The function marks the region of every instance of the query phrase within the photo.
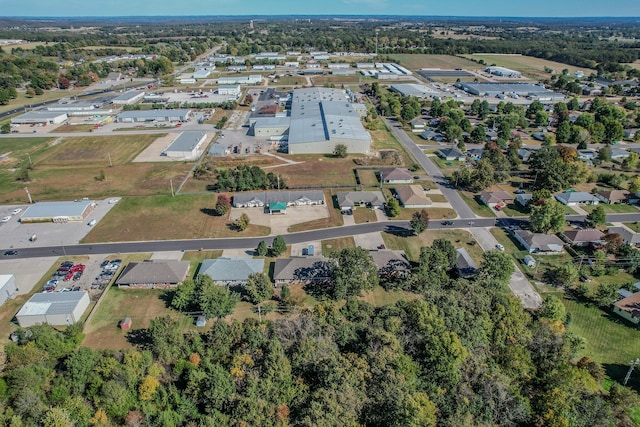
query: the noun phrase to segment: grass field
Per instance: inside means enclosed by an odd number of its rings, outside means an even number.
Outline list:
[[[312,155],[292,155],[286,158],[303,163],[289,165],[276,169],[275,172],[281,174],[285,179],[288,186],[311,186],[356,185],[355,178],[353,171],[355,165],[352,154],[345,158],[336,158],[319,154]]]
[[[34,104],[53,100],[57,99],[73,97],[74,95],[78,95],[84,92],[80,90],[64,90],[66,91],[50,90],[46,91],[41,95],[30,97],[26,96],[26,91],[19,90],[16,99],[12,99],[7,105],[0,106],[0,113],[6,112],[18,108],[25,107],[29,107]]]
[[[638,221],[634,222],[624,223],[625,227],[626,226],[635,232],[640,232],[640,222],[636,222]]]
[[[598,205],[587,205],[581,206],[582,209],[589,213],[596,209],[597,206],[602,206],[606,214],[607,213],[637,213],[639,212],[638,208],[632,205],[624,204],[621,203],[617,204],[611,204],[601,203]]]
[[[362,207],[353,210],[353,216],[356,224],[364,223],[369,222],[376,222],[377,218],[374,210]]]
[[[376,170],[362,169],[358,169],[358,173],[360,180],[361,185],[364,187],[379,187],[380,183],[378,179],[377,172]]]
[[[419,235],[404,236],[383,231],[382,236],[388,249],[399,250],[404,250],[410,260],[417,261],[419,256],[421,247],[426,246],[431,246],[435,239],[442,238],[450,241],[456,248],[465,247],[472,258],[479,264],[482,259],[483,250],[476,242],[472,235],[467,230],[454,229],[449,230],[429,230]]]
[[[62,133],[85,132],[91,132],[94,126],[90,124],[67,125],[64,124],[59,126],[54,130],[50,132],[53,134],[58,133]]]
[[[480,202],[472,193],[461,191],[459,191],[460,196],[464,200],[474,213],[480,216],[485,217],[496,217],[495,212],[489,207]]]
[[[453,209],[447,208],[428,207],[427,210],[429,214],[429,218],[432,220],[447,219],[451,219],[456,217],[456,213]],[[393,218],[395,220],[410,220],[414,213],[422,210],[422,208],[401,208],[399,215]]]
[[[83,241],[87,243],[92,243],[110,241],[133,241],[167,239],[217,238],[227,237],[265,236],[269,234],[270,228],[251,224],[243,233],[230,229],[228,216],[219,217],[209,213],[215,203],[213,194],[195,194],[172,197],[170,195],[133,197],[129,197],[122,200],[112,209],[110,213],[93,228]]]
[[[550,77],[550,74],[544,71],[545,67],[553,69],[555,74],[559,74],[564,69],[568,69],[570,73],[580,70],[588,74],[593,70],[585,68],[575,67],[570,65],[533,57],[520,55],[481,54],[471,54],[464,57],[476,60],[484,60],[485,64],[489,65],[494,64],[519,71],[524,75],[537,79],[546,78]],[[482,68],[481,64],[475,64],[475,68]]]
[[[479,68],[478,64],[465,58],[449,55],[410,54],[394,54],[390,56],[392,60],[409,69],[414,70],[424,68],[433,68],[450,69],[461,68],[472,69]]]
[[[328,257],[334,252],[339,251],[346,248],[352,248],[356,247],[354,238],[350,236],[346,237],[332,239],[322,240],[322,252],[323,256]]]
[[[364,292],[358,299],[366,302],[378,307],[394,304],[399,301],[411,301],[417,299],[422,299],[421,295],[415,293],[399,290],[387,291],[380,286],[376,286],[373,290]]]
[[[368,78],[361,76],[358,72],[354,75],[350,75],[343,76],[339,75],[333,76],[334,75],[312,77],[311,80],[315,86],[323,86],[326,84],[333,84],[337,87],[343,84],[357,84],[361,82],[368,81],[374,81],[374,78]]]
[[[445,203],[448,201],[447,200],[445,196],[441,194],[428,194],[426,195],[430,198],[432,202],[437,203]]]

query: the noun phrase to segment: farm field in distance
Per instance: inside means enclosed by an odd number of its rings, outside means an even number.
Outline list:
[[[534,57],[515,54],[471,54],[464,57],[476,60],[484,60],[486,65],[497,64],[495,65],[521,71],[523,75],[536,79],[548,78],[552,75],[544,71],[545,67],[553,69],[555,73],[559,73],[564,69],[568,69],[570,73],[580,70],[587,75],[594,70],[582,67],[577,67],[561,63]],[[476,68],[482,68],[481,64],[476,64]]]
[[[477,69],[482,67],[481,65],[468,59],[462,57],[450,55],[411,54],[391,54],[390,57],[392,60],[396,61],[401,65],[411,70],[415,70],[423,68],[429,68],[452,69],[460,68],[471,69]]]

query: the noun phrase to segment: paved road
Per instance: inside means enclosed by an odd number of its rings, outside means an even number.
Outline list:
[[[403,129],[399,127],[398,123],[389,119],[385,119],[392,132],[429,175],[434,178],[435,183],[449,202],[459,217],[465,219],[474,219],[477,217],[461,197],[457,191],[449,187],[448,182],[441,171],[408,136]]]

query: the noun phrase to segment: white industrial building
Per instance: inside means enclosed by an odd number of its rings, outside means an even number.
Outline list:
[[[234,85],[219,86],[218,91],[217,91],[219,95],[225,95],[235,97],[239,97],[241,92],[241,86],[238,84]]]
[[[11,274],[0,275],[0,305],[4,304],[8,299],[12,299],[17,293],[17,288],[15,282],[15,275]]]
[[[53,112],[65,112],[65,113],[73,111],[81,112],[84,111],[95,111],[98,107],[94,103],[90,102],[74,102],[72,103],[59,103],[52,105],[46,107],[47,110]]]
[[[291,119],[289,116],[279,117],[260,117],[255,119],[251,128],[253,136],[260,138],[280,137],[288,134],[291,123]]]
[[[134,91],[129,91],[122,94],[113,99],[112,103],[116,105],[131,105],[135,104],[143,99],[145,95],[145,91],[138,91],[132,90]]]
[[[65,112],[60,112],[41,110],[31,111],[18,116],[11,119],[11,124],[59,124],[67,120],[68,116]]]
[[[248,76],[244,76],[222,77],[218,78],[217,83],[220,85],[238,85],[236,84],[245,85],[254,85],[262,82],[263,77],[260,75],[250,75]]]
[[[193,73],[192,77],[196,79],[204,79],[208,77],[211,73],[211,70],[205,69],[198,69]]]
[[[196,83],[196,79],[194,78],[180,78],[179,81],[180,84],[186,84],[184,85],[190,84],[194,84]]]
[[[192,111],[188,109],[163,109],[161,110],[146,110],[126,111],[119,114],[116,118],[116,122],[125,123],[154,122],[183,122],[188,120]]]
[[[31,205],[24,212],[20,219],[20,223],[35,223],[50,222],[61,223],[83,221],[92,211],[96,204],[93,200],[79,200],[77,201],[43,202],[39,202]]]
[[[205,132],[197,131],[186,131],[181,133],[180,133],[166,149],[163,153],[168,157],[184,159],[193,159],[197,156],[200,149],[207,138],[207,134]]]
[[[413,96],[419,98],[428,98],[433,96],[437,94],[435,90],[425,85],[421,84],[395,84],[390,87],[391,91],[397,92],[405,96]]]
[[[39,293],[35,294],[27,301],[16,315],[16,319],[21,327],[27,327],[45,323],[58,326],[70,325],[79,321],[90,303],[89,293],[85,291],[72,291],[67,292]]]
[[[521,73],[517,71],[502,67],[496,66],[490,66],[486,67],[484,71],[489,74],[501,77],[520,78],[522,77]]]

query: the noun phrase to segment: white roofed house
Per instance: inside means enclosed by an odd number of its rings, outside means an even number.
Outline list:
[[[564,192],[559,194],[555,196],[556,200],[563,204],[568,206],[585,205],[589,204],[592,205],[596,205],[600,202],[597,198],[589,193],[585,192],[571,191],[573,192]]]
[[[453,160],[464,161],[466,158],[465,154],[459,150],[455,148],[442,148],[435,153],[443,159],[449,161]]]

